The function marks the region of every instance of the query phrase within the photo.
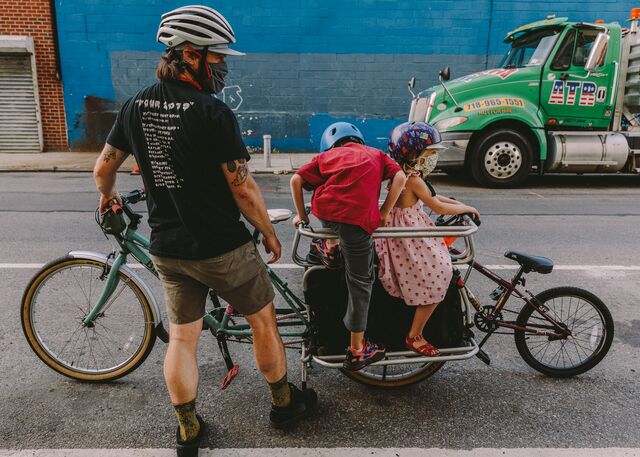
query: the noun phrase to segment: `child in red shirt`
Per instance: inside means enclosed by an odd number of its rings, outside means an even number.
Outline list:
[[[405,183],[406,177],[400,166],[381,151],[364,145],[364,137],[353,124],[339,122],[328,127],[322,136],[321,151],[310,163],[300,168],[291,179],[291,189],[297,214],[293,221],[294,225],[310,222],[304,206],[303,189],[314,191],[312,199],[312,213],[322,221],[324,227],[330,228],[337,233],[344,261],[349,297],[347,312],[344,319],[345,326],[351,333],[351,341],[343,367],[350,371],[356,371],[385,357],[385,349],[381,346],[364,340],[371,291],[375,279],[373,264],[374,254],[372,234],[385,221],[396,202]],[[388,195],[382,207],[378,208],[381,182],[392,179]]]

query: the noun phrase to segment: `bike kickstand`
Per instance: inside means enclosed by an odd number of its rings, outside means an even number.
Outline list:
[[[490,366],[491,362],[491,360],[489,356],[482,348],[488,339],[493,333],[495,329],[489,331],[478,345],[479,349],[478,353],[476,355],[480,360],[489,366]]]
[[[239,366],[233,363],[230,355],[225,337],[221,335],[218,335],[217,338],[218,345],[220,350],[228,372],[223,379],[220,386],[221,390],[225,390],[229,386],[231,382],[238,374]]]

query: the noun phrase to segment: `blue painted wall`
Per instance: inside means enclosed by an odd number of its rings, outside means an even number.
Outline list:
[[[416,75],[419,89],[435,84],[438,70],[449,64],[455,77],[490,67],[506,49],[501,40],[509,30],[552,13],[575,20],[593,21],[597,19],[624,21],[637,2],[626,0],[541,1],[481,0],[463,2],[458,0],[227,0],[206,3],[223,13],[233,26],[238,40],[237,49],[247,52],[247,56],[228,59],[230,70],[223,98],[237,113],[248,145],[260,146],[263,133],[272,134],[275,148],[283,150],[315,150],[324,127],[336,119],[353,121],[362,129],[371,145],[381,146],[392,127],[407,117],[409,99],[405,81]],[[94,149],[102,144],[120,104],[144,86],[154,81],[155,67],[163,48],[154,41],[160,15],[173,8],[195,2],[167,0],[57,0],[57,16],[69,139],[72,149]]]

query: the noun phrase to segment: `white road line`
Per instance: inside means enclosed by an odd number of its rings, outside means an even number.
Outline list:
[[[607,271],[640,271],[640,265],[574,265],[569,264],[565,265],[555,265],[553,270],[574,271],[594,271],[598,272]],[[38,269],[43,267],[45,263],[0,263],[0,269]],[[488,268],[495,270],[516,270],[520,266],[513,264],[506,264],[502,265],[498,264],[496,265],[483,265]],[[300,269],[303,268],[295,264],[285,263],[278,263],[269,266],[274,269]],[[134,263],[127,266],[134,268],[143,269],[144,265]],[[466,264],[458,267],[462,269],[467,268]]]
[[[441,449],[433,448],[426,449],[414,448],[265,448],[261,449],[244,448],[238,449],[224,448],[200,450],[199,456],[234,457],[387,457],[549,457],[635,457],[640,456],[640,449],[636,448],[520,448],[513,449],[481,448],[466,450]],[[164,457],[175,456],[175,450],[171,449],[38,449],[36,450],[0,450],[0,457]]]

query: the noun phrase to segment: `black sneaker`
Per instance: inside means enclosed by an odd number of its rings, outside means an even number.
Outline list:
[[[306,260],[310,263],[317,265],[322,265],[322,259],[321,261],[323,247],[321,239],[313,238],[310,243],[310,248],[309,252],[306,257]]]
[[[320,241],[317,255],[323,265],[329,269],[340,269],[343,265],[343,260],[339,244],[329,245],[326,240],[318,240]]]
[[[386,353],[384,346],[366,341],[361,351],[355,351],[349,346],[343,365],[343,369],[351,372],[360,370],[371,364],[381,360],[385,357]]]
[[[176,437],[176,448],[178,457],[198,457],[199,448],[208,447],[208,425],[198,414],[196,416],[200,424],[200,429],[198,435],[191,440],[183,441],[180,438],[180,430],[178,425]]]
[[[295,385],[289,383],[291,391],[291,401],[289,405],[285,407],[279,407],[272,405],[270,416],[270,423],[276,428],[284,428],[302,419],[311,415],[317,403],[317,393],[312,389],[299,390]]]

